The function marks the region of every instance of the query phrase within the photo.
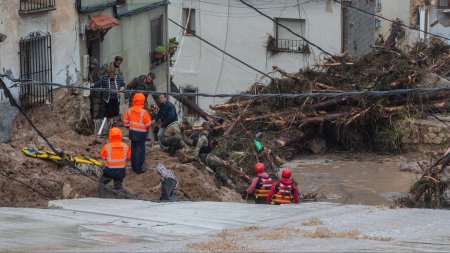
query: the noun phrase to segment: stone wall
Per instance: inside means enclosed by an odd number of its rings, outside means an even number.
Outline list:
[[[434,118],[427,119],[416,119],[409,121],[403,121],[398,123],[399,129],[401,133],[401,146],[403,150],[408,151],[431,151],[444,152],[449,147],[450,143],[450,122],[446,122],[446,124]],[[446,121],[447,120],[444,116],[441,120]]]

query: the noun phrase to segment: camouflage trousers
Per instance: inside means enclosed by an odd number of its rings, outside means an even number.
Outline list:
[[[161,143],[164,147],[168,148],[169,152],[169,153],[174,154],[178,149],[182,148],[181,144],[180,143],[182,139],[182,137],[177,135],[173,135],[175,136],[171,136],[167,137],[163,136],[161,138]]]
[[[101,93],[100,91],[93,91],[90,96],[90,102],[91,118],[94,119],[103,119],[105,116],[105,111],[104,104],[102,100]]]
[[[224,166],[224,161],[218,157],[212,154],[201,154],[200,157],[201,161],[209,167],[215,172],[216,179],[223,185],[227,184],[228,179],[227,176],[226,170]]]

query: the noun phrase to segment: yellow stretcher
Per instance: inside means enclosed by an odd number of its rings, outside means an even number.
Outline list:
[[[60,161],[65,160],[70,162],[74,164],[79,170],[75,170],[75,169],[68,166],[64,167],[68,172],[78,174],[82,171],[86,174],[91,175],[99,177],[103,174],[102,169],[103,165],[100,161],[95,159],[83,156],[80,156],[69,154],[64,153],[63,157],[60,156],[51,151],[37,150],[29,147],[23,149],[22,152],[26,155],[35,158],[46,159],[56,161]]]

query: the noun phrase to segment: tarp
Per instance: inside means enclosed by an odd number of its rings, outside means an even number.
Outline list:
[[[104,13],[100,13],[98,14],[93,16],[89,16],[89,21],[88,23],[87,30],[93,31],[102,30],[107,30],[111,28],[120,24],[120,22],[116,19]]]

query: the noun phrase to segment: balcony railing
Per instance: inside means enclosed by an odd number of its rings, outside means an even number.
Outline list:
[[[310,50],[307,43],[303,40],[297,40],[281,39],[277,39],[276,42],[277,43],[276,46],[279,51],[295,52],[304,53],[310,53]]]
[[[55,6],[55,0],[20,0],[20,6],[19,13],[24,14],[32,13],[35,12],[48,11],[56,9]]]

